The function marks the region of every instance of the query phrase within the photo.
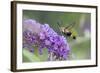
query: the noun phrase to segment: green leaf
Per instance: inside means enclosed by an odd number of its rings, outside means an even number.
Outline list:
[[[23,62],[39,62],[41,60],[34,54],[29,52],[28,50],[24,49],[23,50]]]

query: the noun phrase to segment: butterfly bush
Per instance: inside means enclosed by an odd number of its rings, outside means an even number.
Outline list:
[[[48,59],[49,61],[60,60],[66,60],[68,56],[70,49],[69,45],[66,38],[63,36],[58,34],[47,24],[41,24],[36,21],[31,19],[26,19],[28,20],[24,20],[23,23],[23,48],[27,47],[29,51],[34,53],[34,48],[35,50],[34,46],[37,47],[39,54],[42,55],[43,51],[43,49],[47,49],[48,51]]]

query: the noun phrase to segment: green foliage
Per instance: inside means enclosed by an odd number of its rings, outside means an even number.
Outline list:
[[[38,52],[38,50],[35,46],[34,49],[34,53],[30,52],[28,52],[30,51],[25,48],[23,48],[23,62],[36,62],[43,61],[47,61],[48,56],[47,53],[47,49],[45,47],[43,50],[43,54],[41,56]]]

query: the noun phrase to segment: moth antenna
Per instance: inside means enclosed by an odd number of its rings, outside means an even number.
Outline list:
[[[65,28],[64,30],[69,29],[70,29],[76,24],[74,23],[76,22],[72,23],[66,27]]]
[[[59,30],[61,35],[63,35],[63,34],[60,29],[61,25],[60,27],[61,22],[57,22],[58,26],[57,26]]]

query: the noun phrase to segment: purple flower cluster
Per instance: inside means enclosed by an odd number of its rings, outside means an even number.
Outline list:
[[[48,49],[48,60],[51,60],[49,61],[54,60],[66,60],[68,56],[68,54],[70,50],[69,44],[67,42],[66,38],[63,36],[59,35],[47,24],[41,24],[39,29],[37,30],[41,30],[39,32],[35,33],[31,31],[26,29],[26,30],[23,31],[23,40],[24,38],[23,42],[24,40],[23,45],[25,45],[25,44],[27,45],[23,47],[26,47],[27,46],[30,50],[30,51],[34,51],[34,48],[33,50],[29,48],[33,48],[33,46],[37,46],[39,51],[39,54],[42,54],[43,49]],[[28,19],[27,21],[29,21]],[[32,27],[34,27],[33,25]]]

